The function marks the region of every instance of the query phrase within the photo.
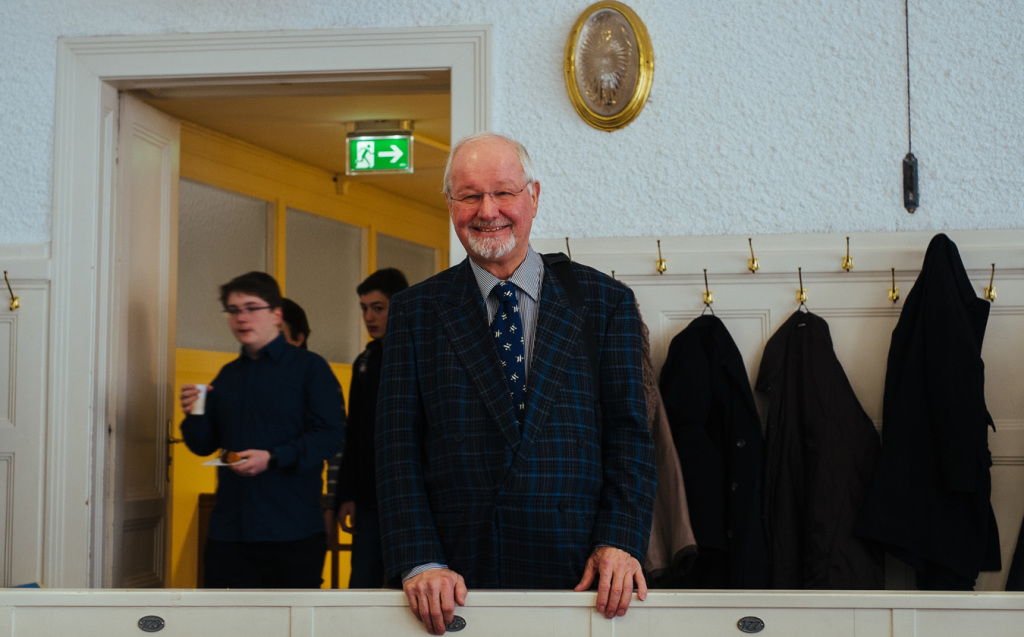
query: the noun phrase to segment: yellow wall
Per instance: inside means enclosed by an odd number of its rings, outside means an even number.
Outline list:
[[[285,211],[290,207],[325,216],[365,228],[366,248],[362,275],[368,274],[376,260],[376,232],[383,232],[391,236],[436,248],[441,256],[440,263],[448,262],[448,220],[445,212],[429,208],[360,184],[349,184],[340,195],[331,174],[183,121],[181,147],[181,176],[274,203],[276,215],[272,237],[272,272],[282,285],[282,292],[287,293],[287,264],[285,260]],[[192,455],[183,444],[172,444],[168,583],[171,588],[195,588],[197,583],[198,535],[198,499],[200,493],[214,493],[216,486],[216,469],[201,465],[206,459]],[[178,348],[176,356],[176,387],[186,383],[209,383],[223,365],[238,355]],[[350,361],[331,361],[331,366],[343,388],[347,405],[351,371]],[[339,587],[344,588],[348,581],[349,553],[341,553]],[[170,436],[180,439],[179,426],[183,416],[177,403]],[[352,537],[339,531],[339,543],[349,543]],[[325,564],[325,587],[330,585],[329,564]]]

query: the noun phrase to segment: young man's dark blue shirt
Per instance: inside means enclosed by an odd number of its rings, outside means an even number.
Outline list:
[[[206,401],[206,415],[187,416],[180,427],[188,448],[198,455],[208,455],[221,449],[230,450],[265,449],[276,455],[276,466],[252,477],[240,477],[227,467],[218,467],[217,502],[211,514],[208,536],[214,540],[251,542],[297,540],[325,530],[320,505],[323,463],[341,450],[344,434],[344,402],[339,383],[325,360],[317,354],[290,345],[279,335],[253,359],[244,353],[223,367],[212,383]]]

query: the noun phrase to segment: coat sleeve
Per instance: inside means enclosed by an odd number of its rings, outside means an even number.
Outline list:
[[[413,308],[402,300],[402,295],[395,295],[390,305],[378,403],[375,438],[378,498],[382,544],[387,580],[393,584],[398,583],[403,573],[417,566],[428,563],[444,563],[446,559],[435,527],[424,480],[423,453],[422,442],[426,425],[426,415],[421,397],[417,353],[414,341]]]
[[[212,424],[210,415],[186,415],[179,427],[187,447],[195,454],[199,456],[207,456],[220,449],[220,440],[217,428]]]
[[[642,376],[642,328],[633,293],[626,289],[611,309],[606,321],[600,348],[600,400],[602,416],[602,437],[603,483],[600,506],[593,535],[594,545],[610,545],[626,551],[644,563],[649,539],[656,486],[656,473],[653,444],[647,425],[647,409]]]
[[[970,306],[965,304],[952,287],[955,273],[943,273],[929,277],[927,284],[928,302],[921,317],[925,343],[923,367],[925,376],[926,408],[939,474],[947,491],[954,493],[973,493],[978,487],[979,466],[988,466],[987,428],[991,421],[985,406],[983,365],[980,338],[975,331]],[[984,310],[988,309],[987,302],[979,301]]]
[[[362,449],[367,448],[362,441],[367,432],[359,430],[363,420],[360,408],[362,401],[361,393],[364,389],[359,386],[357,370],[361,356],[354,361],[352,377],[350,384],[347,426],[344,449],[337,462],[337,470],[333,504],[335,509],[339,508],[342,503],[355,500],[355,486],[359,461],[358,455]]]
[[[217,403],[218,397],[211,393],[207,396],[206,413],[202,415],[193,415],[187,414],[180,425],[181,434],[187,448],[193,453],[199,456],[207,456],[219,450],[222,446],[218,415]],[[216,386],[221,378],[219,373],[210,385]]]

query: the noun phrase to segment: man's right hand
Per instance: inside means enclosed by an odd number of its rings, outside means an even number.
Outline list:
[[[181,386],[180,395],[180,403],[184,414],[189,415],[191,414],[192,407],[198,398],[200,393],[199,389],[193,384],[186,384]]]
[[[464,606],[468,592],[463,577],[450,569],[431,569],[405,580],[403,588],[409,600],[410,610],[425,626],[429,634],[440,635],[445,633],[447,625],[453,621],[455,605]]]

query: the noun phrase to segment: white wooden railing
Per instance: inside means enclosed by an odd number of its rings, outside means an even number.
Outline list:
[[[1020,637],[1024,632],[1024,593],[788,592],[723,592],[667,591],[651,592],[645,602],[634,601],[625,617],[608,620],[594,611],[595,594],[554,591],[470,591],[466,606],[456,610],[465,625],[451,635],[479,637],[527,636],[534,637],[740,636],[747,634],[794,637]],[[423,626],[410,614],[401,591],[298,591],[86,590],[8,589],[0,592],[0,634],[15,637],[140,637],[149,631],[161,637],[397,637],[426,635]]]

